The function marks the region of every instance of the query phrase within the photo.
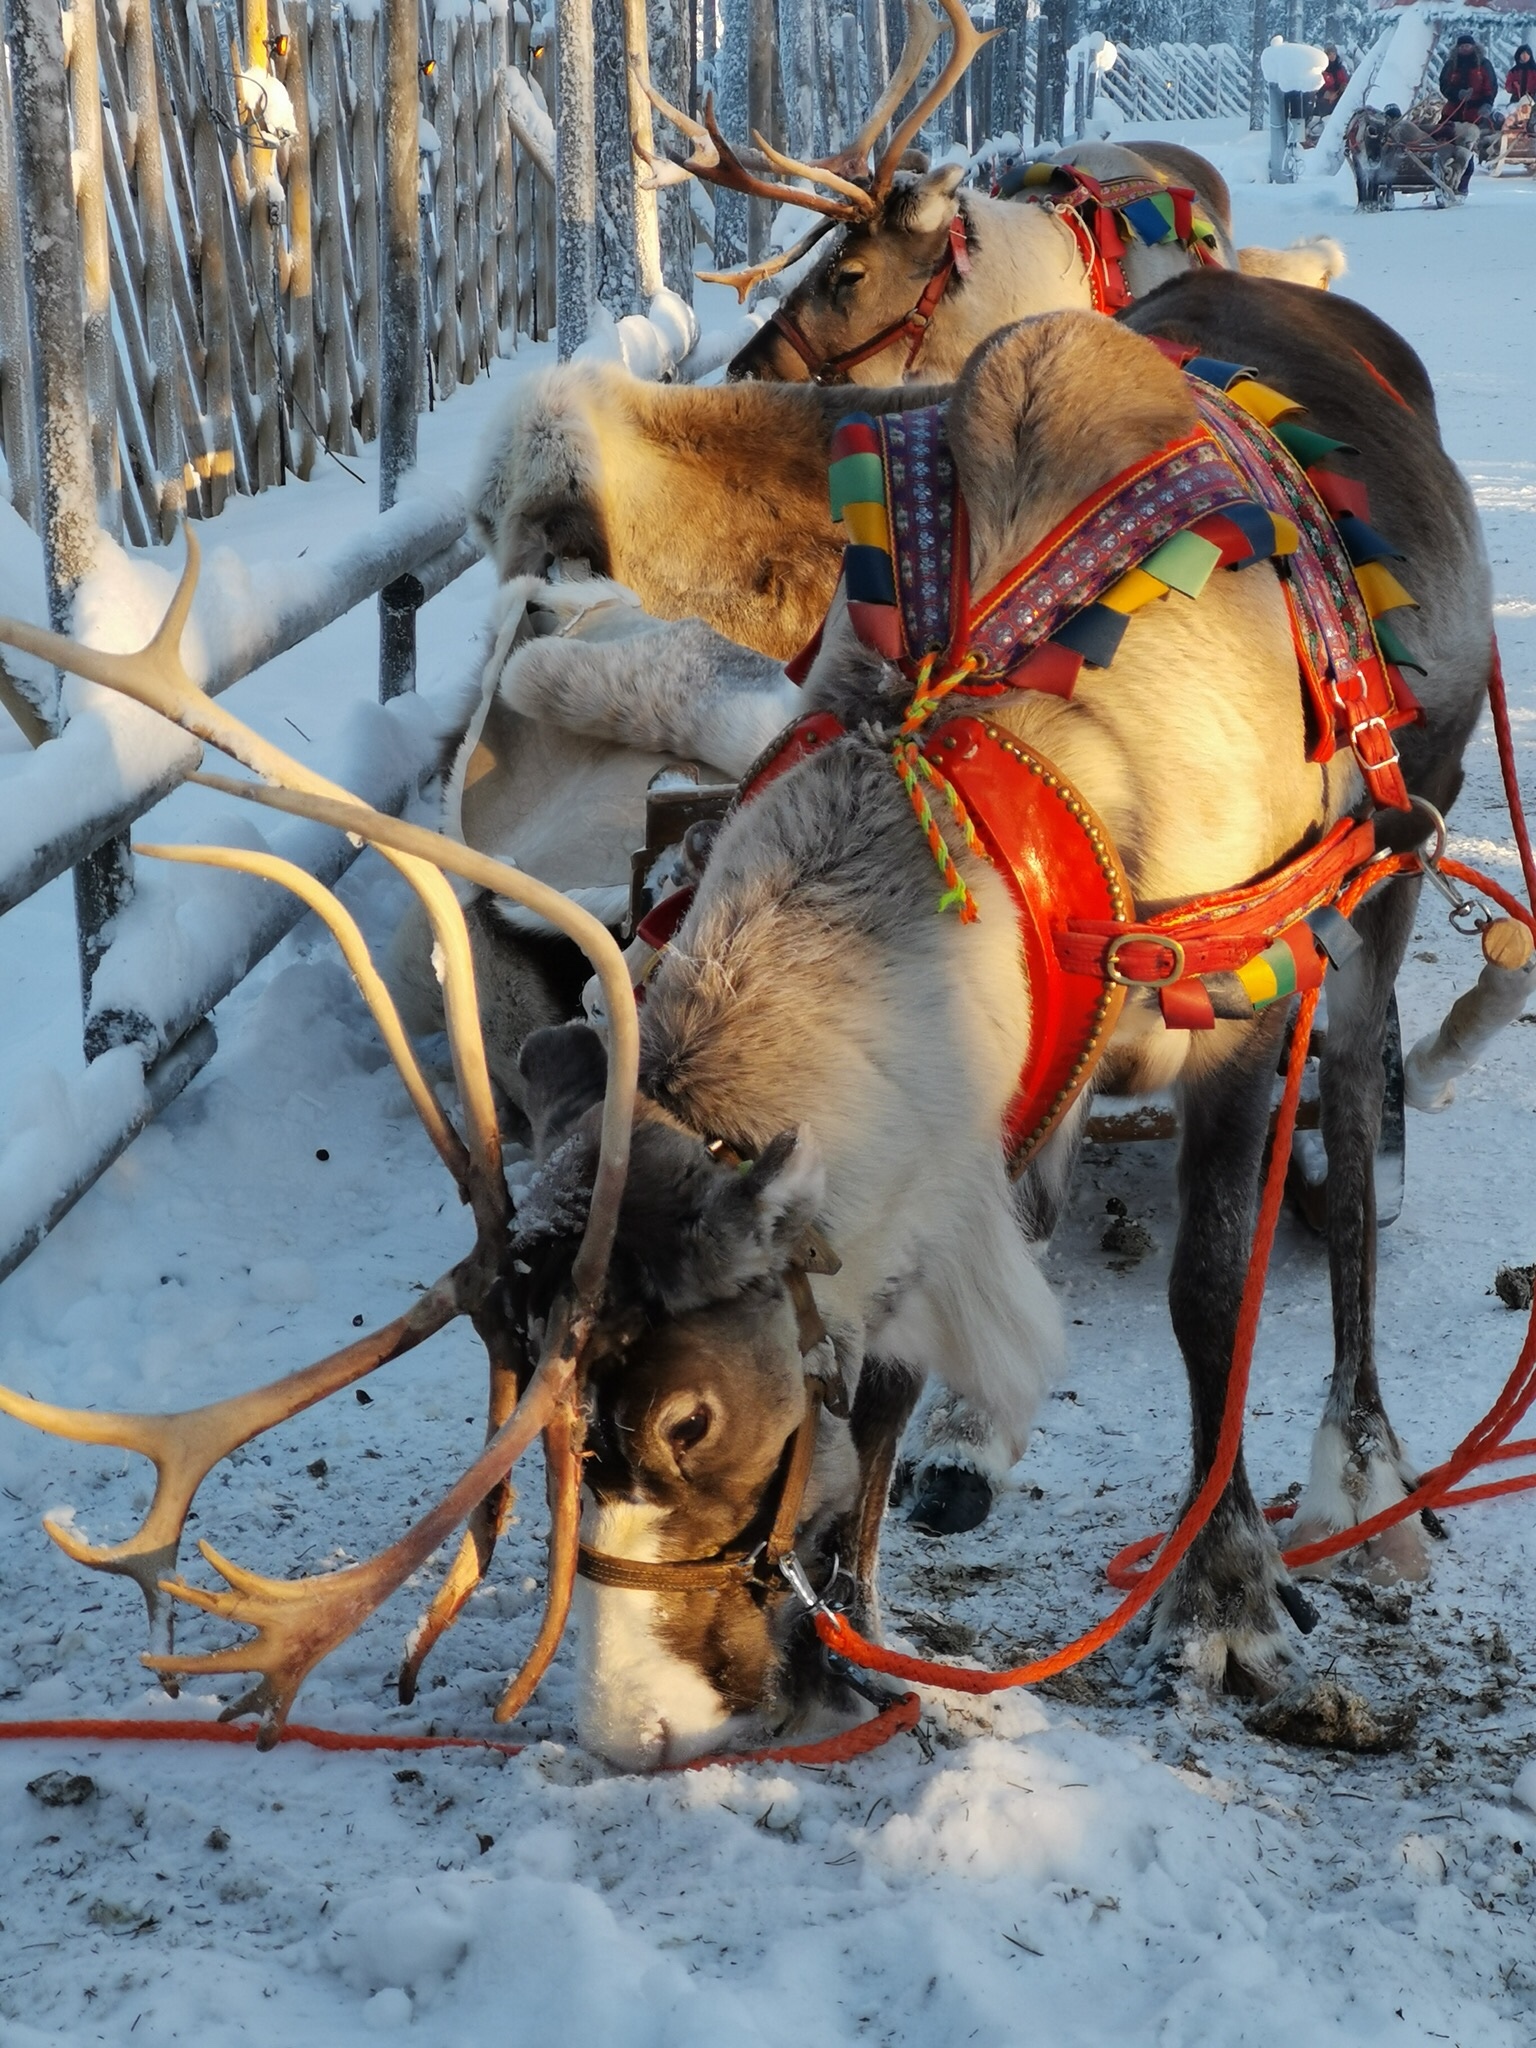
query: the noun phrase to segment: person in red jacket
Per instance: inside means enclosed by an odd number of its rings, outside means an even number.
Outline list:
[[[1512,66],[1505,79],[1504,88],[1512,103],[1527,97],[1536,97],[1536,59],[1529,44],[1522,43],[1515,52]]]
[[[1316,111],[1323,116],[1331,113],[1349,83],[1350,73],[1340,57],[1336,46],[1327,43],[1324,47],[1327,62],[1316,95]]]
[[[1453,53],[1440,73],[1439,88],[1447,103],[1441,126],[1462,122],[1482,125],[1488,123],[1497,89],[1496,80],[1480,46],[1469,33],[1458,37]]]

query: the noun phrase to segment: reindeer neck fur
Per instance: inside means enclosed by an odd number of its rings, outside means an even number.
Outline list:
[[[648,384],[611,365],[566,366],[519,386],[495,433],[472,497],[477,528],[505,576],[542,572],[552,556],[584,555],[595,573],[609,575],[635,592],[649,612],[666,619],[697,617],[736,641],[783,660],[803,646],[821,621],[838,576],[842,541],[830,522],[826,477],[828,442],[838,419],[861,404],[881,410],[928,402],[936,394],[919,389],[886,393],[873,400],[853,393],[749,384],[704,389]]]

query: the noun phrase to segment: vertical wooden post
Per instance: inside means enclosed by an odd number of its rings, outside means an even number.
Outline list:
[[[36,446],[33,433],[32,382],[19,196],[12,174],[15,160],[13,118],[8,67],[0,64],[0,440],[5,448],[13,508],[30,524],[37,524]]]
[[[309,55],[308,0],[295,0],[288,13],[289,29],[282,81],[293,107],[296,133],[287,150],[287,207],[286,326],[291,352],[290,380],[294,413],[289,430],[298,452],[293,466],[300,479],[309,480],[321,455],[316,425],[319,408],[316,368],[314,230],[312,196],[312,147],[309,112]]]
[[[75,592],[92,565],[97,547],[96,490],[89,435],[80,244],[73,189],[72,158],[61,20],[57,0],[7,0],[23,271],[32,348],[34,414],[37,424],[39,506],[50,621],[55,631],[68,632]],[[126,837],[110,842],[74,871],[83,1007],[88,1012],[91,985],[112,920],[132,897],[132,858]],[[54,731],[64,720],[57,691],[52,704],[41,708]],[[103,1049],[87,1038],[87,1057]]]
[[[162,541],[169,541],[186,507],[183,452],[176,398],[177,339],[171,281],[173,251],[167,211],[153,32],[149,0],[128,0],[126,13],[129,92],[137,119],[133,170],[143,244],[146,335],[153,378],[149,428],[160,481],[159,528]]]
[[[417,0],[386,0],[383,12],[384,66],[383,94],[384,160],[380,303],[381,351],[380,510],[387,510],[396,502],[402,477],[415,466],[417,447],[417,377],[421,350],[420,231],[417,198],[420,115],[420,26]],[[380,695],[385,701],[415,686],[414,609],[404,602],[408,594],[391,585],[380,596]]]
[[[624,0],[624,20],[627,63],[626,72],[630,134],[648,151],[654,151],[651,103],[641,88],[640,78],[650,79],[648,11],[646,0]],[[642,303],[647,304],[665,283],[662,267],[658,195],[632,178],[636,273]]]
[[[258,409],[256,486],[258,491],[282,480],[282,425],[278,354],[277,240],[283,212],[282,189],[277,180],[275,150],[260,138],[259,107],[247,107],[241,124],[251,135],[248,229],[254,292],[253,358],[254,395]],[[268,72],[269,22],[267,0],[245,0],[246,36],[244,71],[254,81]],[[247,97],[253,101],[260,95],[254,90]]]
[[[541,193],[537,172],[528,165],[528,191],[532,228],[533,338],[541,342],[557,329],[559,314],[558,250],[560,219],[558,185],[554,196]],[[558,100],[556,35],[551,31],[539,49],[530,56],[530,76],[537,78],[547,109],[556,107]]]
[[[506,98],[505,70],[516,61],[512,50],[516,30],[506,0],[501,0],[491,14],[490,111],[494,126],[494,171],[493,194],[496,225],[495,288],[499,348],[517,345],[517,336],[523,325],[519,293],[519,253],[520,245],[515,158]]]
[[[200,236],[197,253],[206,365],[207,411],[211,442],[209,472],[206,482],[209,513],[215,516],[222,510],[236,474],[230,301],[223,182],[219,137],[207,95],[198,92],[191,144]],[[220,56],[217,45],[207,46],[212,9],[205,4],[197,20],[204,72],[211,78]]]
[[[120,479],[116,427],[109,246],[105,199],[101,100],[95,5],[82,2],[72,9],[73,31],[69,70],[76,158],[79,168],[77,203],[80,224],[85,330],[85,363],[98,517],[113,534],[121,533]]]
[[[758,132],[774,142],[773,101],[773,81],[778,41],[774,0],[748,0],[745,17],[749,40],[747,55],[747,111],[749,132]],[[768,254],[774,207],[771,201],[753,198],[747,204],[747,261],[759,262]]]
[[[433,212],[437,241],[436,297],[438,322],[434,354],[438,391],[450,395],[458,382],[463,353],[459,300],[458,255],[456,229],[457,180],[455,162],[455,128],[453,64],[453,16],[445,9],[440,13],[434,9],[432,17],[432,124],[440,144],[433,187]]]
[[[454,176],[454,209],[453,222],[460,317],[460,378],[467,384],[475,379],[486,351],[483,335],[480,278],[478,182],[482,169],[477,159],[476,87],[472,20],[464,13],[450,23],[454,115],[451,154]]]
[[[349,18],[351,57],[355,91],[351,139],[355,200],[353,246],[358,278],[357,345],[364,372],[358,412],[358,431],[366,443],[380,434],[381,402],[380,394],[381,310],[380,283],[381,236],[377,128],[375,110],[379,83],[374,21],[356,13]],[[415,198],[413,185],[411,196],[413,226]]]
[[[595,297],[596,265],[595,63],[592,0],[556,0],[558,86],[557,133],[557,250],[558,356],[568,359],[588,336],[588,310]]]
[[[323,335],[321,369],[325,403],[324,441],[330,450],[346,453],[354,447],[351,414],[351,393],[347,349],[348,306],[344,257],[337,71],[335,37],[339,30],[326,7],[316,11],[312,59],[318,117],[314,139],[314,180],[318,214],[318,275],[322,290]]]

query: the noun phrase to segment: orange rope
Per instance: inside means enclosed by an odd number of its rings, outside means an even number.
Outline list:
[[[254,1746],[260,1731],[257,1726],[208,1721],[84,1717],[0,1722],[0,1741],[65,1741],[83,1749],[101,1741]],[[700,1770],[717,1764],[732,1765],[785,1762],[819,1766],[852,1761],[916,1726],[922,1707],[919,1696],[909,1691],[868,1721],[823,1739],[744,1752],[714,1753],[669,1768],[676,1770]],[[474,1736],[436,1736],[350,1732],[290,1722],[279,1731],[279,1743],[299,1743],[328,1752],[418,1752],[451,1749],[482,1750],[509,1757],[520,1755],[527,1745]]]
[[[198,1743],[253,1746],[260,1732],[259,1726],[207,1721],[84,1717],[0,1722],[0,1741],[65,1740],[82,1746],[111,1741]],[[482,1737],[357,1733],[288,1722],[278,1733],[279,1743],[294,1742],[327,1751],[382,1751],[409,1752],[457,1748],[487,1750],[508,1756],[519,1755],[525,1746]]]

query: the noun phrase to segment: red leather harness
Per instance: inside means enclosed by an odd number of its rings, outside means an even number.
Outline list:
[[[1202,266],[1224,268],[1217,250],[1195,231],[1194,209],[1198,196],[1191,187],[1171,185],[1151,176],[1100,180],[1073,164],[1057,166],[1049,183],[1035,185],[1005,180],[998,189],[1001,196],[1045,207],[1064,225],[1076,244],[1088,278],[1094,310],[1113,315],[1133,303],[1123,267],[1129,244],[1118,215],[1147,199],[1171,200],[1174,211],[1173,238]]]
[[[910,375],[921,353],[933,315],[953,276],[968,277],[970,270],[967,224],[959,211],[950,221],[944,252],[912,309],[864,342],[832,356],[819,353],[784,309],[775,310],[769,324],[783,336],[803,361],[813,382],[825,385],[847,382],[847,371],[905,339],[909,344],[902,375]]]
[[[1018,574],[974,600],[964,571],[962,500],[946,661],[956,673],[935,690],[933,656],[896,658],[934,710],[915,745],[925,769],[950,792],[957,819],[1003,881],[1015,907],[1030,1008],[1019,1086],[1004,1119],[1010,1170],[1020,1171],[1055,1129],[1103,1055],[1131,989],[1155,990],[1168,1029],[1212,1029],[1219,1018],[1250,1018],[1267,1003],[1321,984],[1325,955],[1352,937],[1325,914],[1376,849],[1373,822],[1346,818],[1264,877],[1137,918],[1132,891],[1110,836],[1088,803],[1054,765],[997,724],[938,702],[946,689],[997,691],[971,642],[1005,590],[1016,598]],[[1347,630],[1344,614],[1361,603],[1340,544],[1324,545],[1325,511],[1292,501],[1303,531],[1286,579],[1299,669],[1310,691],[1317,683],[1318,648],[1332,666],[1372,628],[1362,613]],[[1343,694],[1333,675],[1326,733],[1314,735],[1312,758],[1324,758],[1337,737],[1355,749],[1373,802],[1408,805],[1387,724],[1413,715],[1392,699],[1397,673],[1377,656],[1352,670]],[[743,781],[738,808],[814,755],[851,737],[835,714],[818,711],[796,722]],[[638,934],[651,945],[666,945],[686,914],[692,891],[658,904]],[[1243,453],[1226,400],[1205,415],[1234,455]],[[1290,492],[1306,484],[1294,462],[1260,433],[1251,443],[1264,459],[1288,464]],[[1022,591],[1036,619],[1052,616],[1031,581]],[[1030,687],[1029,660],[1007,674],[1001,687]],[[1037,552],[1042,590],[1060,565]],[[1385,740],[1390,762],[1374,751]]]

